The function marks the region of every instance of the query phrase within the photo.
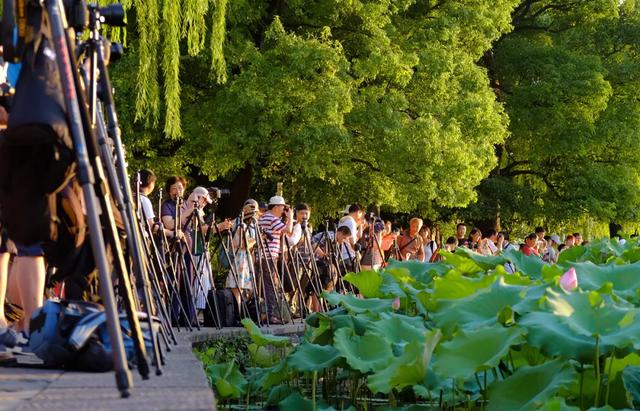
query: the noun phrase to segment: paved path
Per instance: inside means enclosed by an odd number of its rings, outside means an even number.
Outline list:
[[[192,344],[210,339],[241,334],[245,330],[241,328],[227,328],[220,330],[204,328],[200,331],[177,333],[179,345],[173,347],[171,352],[167,353],[163,376],[158,377],[153,374],[149,380],[144,381],[133,370],[134,386],[128,399],[122,399],[115,387],[114,373],[86,373],[51,370],[0,367],[0,411],[46,410],[107,410],[111,411],[130,410],[215,410],[214,395],[209,387],[201,364],[192,353]],[[304,327],[300,324],[283,326],[273,326],[263,330],[268,333],[281,334],[292,334],[300,332]]]

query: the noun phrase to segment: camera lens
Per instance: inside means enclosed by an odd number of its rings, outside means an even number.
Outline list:
[[[105,24],[116,27],[122,27],[126,26],[126,17],[124,9],[122,4],[116,3],[100,8],[99,10]]]

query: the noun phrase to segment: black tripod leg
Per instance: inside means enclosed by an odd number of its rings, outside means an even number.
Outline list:
[[[98,207],[94,185],[94,171],[91,167],[83,122],[87,122],[86,104],[78,92],[80,83],[75,63],[75,57],[71,51],[69,33],[65,31],[62,14],[58,1],[49,0],[45,3],[51,29],[60,79],[65,92],[65,104],[69,120],[69,126],[73,141],[78,169],[78,178],[83,190],[93,254],[100,277],[100,289],[107,319],[108,330],[113,349],[112,353],[113,357],[117,387],[122,397],[128,397],[132,386],[130,373],[129,373],[115,300],[112,290],[110,272],[108,265],[101,223],[97,212]]]
[[[187,255],[185,253],[181,253],[181,257],[180,262],[182,270],[183,275],[180,277],[184,280],[182,284],[184,288],[186,301],[189,305],[186,307],[188,312],[186,319],[189,325],[193,328],[193,324],[191,314],[195,314],[195,297],[191,285],[191,281],[189,269],[187,267],[186,259],[187,257],[191,258],[191,254]],[[201,330],[196,317],[195,323],[195,327],[197,330]],[[194,311],[192,313],[191,307]]]
[[[135,282],[138,296],[142,297],[142,304],[138,303],[135,305],[138,307],[142,306],[147,316],[147,321],[154,354],[154,361],[156,368],[156,375],[162,375],[162,369],[159,360],[159,348],[156,343],[155,332],[153,325],[153,315],[154,309],[150,291],[147,269],[140,253],[141,247],[137,225],[131,209],[125,204],[130,203],[131,199],[123,197],[123,193],[120,187],[120,183],[112,166],[113,164],[110,148],[107,143],[107,137],[101,110],[97,110],[98,142],[106,172],[116,203],[121,214],[126,234],[129,252],[133,262],[135,275]]]

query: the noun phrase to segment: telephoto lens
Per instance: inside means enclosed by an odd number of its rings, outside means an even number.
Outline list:
[[[99,11],[102,19],[102,23],[115,27],[122,27],[126,26],[126,15],[122,4],[118,3],[113,4],[99,8]]]

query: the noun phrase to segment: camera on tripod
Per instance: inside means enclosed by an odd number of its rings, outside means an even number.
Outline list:
[[[73,27],[76,31],[80,32],[94,23],[90,20],[94,17],[101,23],[115,27],[122,27],[126,26],[126,15],[122,4],[118,3],[111,4],[104,7],[100,7],[95,4],[87,4],[85,0],[63,0],[65,12],[69,26]]]
[[[230,190],[228,189],[222,189],[215,187],[211,187],[207,189],[212,200],[217,201],[222,198],[221,197],[230,195]]]

